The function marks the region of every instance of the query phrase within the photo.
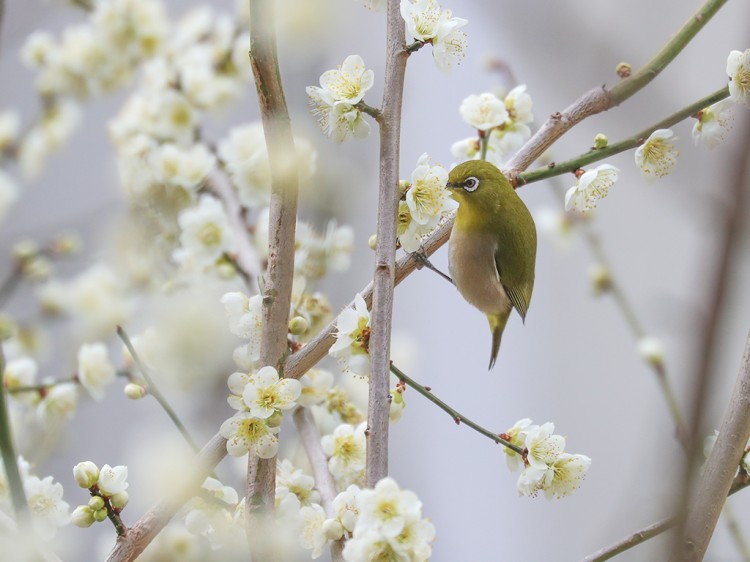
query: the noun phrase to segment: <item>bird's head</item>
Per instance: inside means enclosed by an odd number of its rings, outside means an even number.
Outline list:
[[[503,198],[514,192],[510,183],[500,170],[489,162],[478,160],[469,160],[458,165],[451,170],[448,178],[447,187],[456,201],[466,210],[470,209],[479,212],[491,212]]]

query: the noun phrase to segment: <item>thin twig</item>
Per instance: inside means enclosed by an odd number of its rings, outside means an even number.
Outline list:
[[[17,519],[25,525],[29,522],[29,511],[24,489],[17,462],[17,456],[15,450],[9,412],[7,407],[5,386],[2,380],[6,365],[2,342],[0,342],[0,451],[5,469],[5,473],[10,493],[12,503]]]
[[[276,46],[274,0],[249,0],[251,45],[250,60],[255,81],[271,172],[271,194],[269,212],[269,251],[268,270],[264,281],[263,306],[263,319],[260,360],[262,364],[276,366],[280,371],[288,351],[288,326],[293,277],[298,190],[298,174],[296,164],[296,154],[290,119],[281,82]],[[276,456],[271,459],[259,459],[255,468],[253,460],[249,460],[247,484],[247,516],[257,507],[273,513],[275,500]]]
[[[147,389],[150,395],[154,397],[180,432],[193,451],[197,453],[199,449],[197,445],[184,425],[164,396],[159,390],[145,365],[141,360],[128,335],[122,327],[118,325],[117,330],[118,335],[125,345],[147,384]]]
[[[391,364],[391,372],[402,381],[432,402],[451,416],[456,424],[462,423],[473,429],[481,434],[521,455],[525,452],[523,448],[513,444],[495,433],[481,426],[457,411],[437,397],[432,392],[409,377],[395,365]]]
[[[684,107],[668,117],[625,139],[601,149],[593,149],[581,155],[559,163],[554,163],[529,171],[518,174],[517,181],[519,186],[571,172],[595,162],[600,161],[614,155],[637,147],[657,129],[669,128],[682,121],[692,116],[697,112],[729,96],[728,88],[726,86]]]
[[[409,54],[405,49],[405,28],[398,0],[387,0],[387,48],[383,104],[380,119],[380,162],[376,260],[373,281],[373,296],[371,322],[372,332],[369,342],[369,349],[371,366],[368,408],[366,486],[372,487],[388,474],[388,460],[390,349],[397,238],[396,226],[400,194],[398,189],[399,177],[400,132],[404,79],[407,59]]]
[[[644,66],[609,90],[604,87],[595,88],[587,92],[562,112],[554,113],[508,163],[506,167],[506,175],[513,180],[548,149],[558,138],[582,120],[590,116],[607,110],[618,105],[643,88],[661,72],[681,51],[727,0],[708,0],[702,5],[655,56]]]

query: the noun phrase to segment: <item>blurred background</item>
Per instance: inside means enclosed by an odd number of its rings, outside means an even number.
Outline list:
[[[393,356],[406,372],[477,423],[500,432],[527,416],[539,424],[553,420],[557,433],[567,436],[567,451],[591,456],[593,463],[580,490],[561,500],[519,497],[501,448],[453,420],[414,392],[407,390],[404,417],[391,428],[391,474],[402,487],[416,491],[437,530],[432,561],[576,560],[671,513],[683,458],[669,413],[651,368],[637,355],[635,339],[611,295],[595,296],[587,272],[595,260],[586,240],[576,228],[562,242],[540,230],[534,298],[524,327],[516,315],[510,320],[495,369],[486,371],[490,340],[485,320],[450,285],[426,269],[413,274],[396,289]],[[516,83],[526,84],[538,124],[594,86],[616,84],[615,66],[625,60],[636,69],[646,62],[701,4],[682,0],[601,2],[524,2],[467,0],[443,5],[467,20],[468,55],[449,77],[437,71],[428,47],[410,57],[406,77],[402,128],[401,177],[407,179],[423,152],[445,166],[452,164],[451,144],[472,134],[457,112],[460,102],[471,93],[506,92]],[[590,227],[599,234],[613,272],[647,333],[664,343],[666,371],[684,411],[687,407],[707,308],[733,171],[748,156],[739,139],[748,119],[746,108],[735,107],[733,127],[716,150],[693,145],[690,120],[674,127],[681,153],[676,170],[665,178],[646,184],[628,151],[607,161],[621,169],[620,180],[600,204]],[[279,33],[281,69],[295,133],[309,140],[318,152],[318,172],[302,196],[300,216],[322,229],[329,218],[356,229],[351,269],[328,276],[321,285],[337,311],[371,280],[374,255],[366,243],[376,224],[378,141],[376,130],[365,140],[336,145],[319,133],[303,89],[350,54],[360,54],[377,78],[365,101],[379,106],[384,68],[385,17],[349,0],[281,0]],[[58,265],[57,276],[68,278],[101,258],[117,268],[123,220],[129,211],[106,126],[125,101],[127,90],[86,102],[81,127],[34,182],[22,183],[22,196],[0,224],[0,278],[10,273],[12,245],[28,237],[43,243],[64,229],[81,234],[83,253]],[[129,525],[160,496],[148,486],[149,476],[179,435],[153,400],[128,401],[114,384],[101,404],[85,398],[66,430],[34,458],[39,440],[22,442],[21,450],[35,461],[38,475],[52,474],[65,488],[65,500],[74,506],[87,500],[71,477],[71,467],[81,460],[129,465],[131,502],[122,516]],[[727,53],[750,47],[748,3],[736,2],[726,5],[661,75],[622,106],[584,121],[556,143],[548,156],[560,161],[588,150],[596,133],[605,133],[613,143],[642,129],[724,85]],[[7,2],[0,43],[0,109],[18,107],[26,124],[39,110],[32,73],[19,62],[18,51],[31,31],[43,29],[59,34],[65,26],[85,20],[85,13],[60,1]],[[719,427],[737,373],[747,333],[750,308],[747,211],[744,207],[741,238],[736,240],[725,303],[720,311],[716,359],[711,365],[711,387],[703,434]],[[163,381],[163,389],[200,443],[204,443],[233,412],[226,404],[225,380],[226,373],[207,382]],[[101,560],[115,539],[111,529],[101,525],[85,530],[69,527],[61,531],[62,559]],[[61,324],[50,330],[39,356],[43,376],[67,377],[75,367],[76,334]],[[246,95],[230,110],[205,121],[206,136],[218,141],[233,126],[260,118],[249,70]],[[535,216],[561,208],[560,193],[576,182],[572,175],[522,188],[519,193]],[[715,562],[742,560],[721,520],[706,559]],[[24,285],[8,304],[7,311],[27,322],[39,314],[33,288]],[[662,536],[621,555],[623,561],[662,560],[669,543]],[[217,470],[223,480],[241,490],[243,462],[228,458]],[[729,500],[750,539],[750,492],[742,492]],[[165,1],[169,15],[178,18],[198,1]],[[447,247],[432,258],[436,265],[447,271]],[[145,327],[135,314],[126,325],[134,333]],[[498,60],[512,72],[497,71]],[[217,9],[236,10],[231,2]]]

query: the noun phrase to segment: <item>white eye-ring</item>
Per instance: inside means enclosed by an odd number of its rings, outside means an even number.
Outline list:
[[[471,192],[475,191],[478,187],[480,182],[476,177],[469,177],[463,182],[463,186],[466,191]]]

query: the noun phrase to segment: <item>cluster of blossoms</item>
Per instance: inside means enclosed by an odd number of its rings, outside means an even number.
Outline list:
[[[542,490],[548,499],[565,497],[577,489],[591,464],[591,459],[583,455],[565,453],[565,437],[553,434],[555,425],[549,422],[542,425],[533,425],[531,419],[525,418],[521,420],[501,436],[513,444],[526,450],[524,457],[509,448],[505,449],[508,468],[513,471],[523,468],[517,483],[519,495],[535,496]]]
[[[354,107],[363,100],[365,93],[374,85],[374,72],[366,69],[362,58],[358,55],[349,55],[338,68],[326,71],[320,77],[320,87],[310,85],[306,88],[313,114],[317,117],[321,131],[339,144],[351,135],[357,138],[363,138],[369,135],[370,127],[360,109]]]
[[[39,368],[35,359],[29,356],[11,354],[4,370],[2,381],[14,402],[25,410],[32,409],[36,419],[40,426],[53,433],[60,430],[61,423],[71,418],[76,411],[79,394],[79,386],[87,390],[96,401],[102,401],[106,387],[115,379],[115,369],[110,361],[106,346],[100,342],[81,345],[78,352],[76,373],[73,379],[60,382],[49,379],[37,380]]]
[[[453,144],[451,149],[452,155],[461,162],[468,160],[481,158],[482,143],[486,143],[486,159],[500,168],[505,162],[532,135],[528,124],[533,123],[532,100],[523,84],[512,89],[502,100],[490,92],[475,95],[471,95],[464,99],[459,108],[460,115],[465,122],[477,130],[478,136],[466,138]]]
[[[129,497],[126,491],[129,485],[127,481],[128,471],[127,467],[121,465],[112,467],[106,463],[100,470],[96,464],[90,461],[84,461],[74,466],[73,471],[74,477],[79,486],[88,490],[92,496],[87,504],[78,506],[71,515],[72,522],[79,527],[86,528],[97,522],[101,522],[112,516],[117,516],[128,503]]]
[[[445,187],[448,179],[448,171],[441,166],[432,164],[426,152],[418,160],[412,173],[411,182],[405,181],[400,182],[401,199],[399,203],[397,229],[398,240],[402,248],[409,252],[417,251],[424,237],[430,234],[446,216],[456,209],[458,205]]]
[[[68,524],[70,520],[69,506],[63,499],[63,488],[61,484],[54,481],[52,475],[41,479],[32,474],[30,464],[21,457],[18,457],[17,462],[20,475],[31,518],[31,522],[36,536],[46,541],[55,537],[58,528]],[[14,514],[10,485],[3,463],[0,463],[0,512],[12,518]]]
[[[238,493],[234,488],[224,485],[214,478],[207,477],[202,485],[202,495],[194,497],[183,507],[185,528],[193,535],[204,538],[212,550],[226,549],[246,544],[244,530],[238,523],[239,518],[236,512],[240,507]]]
[[[227,402],[239,412],[224,422],[219,431],[227,440],[227,450],[231,456],[242,456],[248,452],[261,458],[270,458],[276,455],[278,448],[278,434],[283,412],[294,408],[301,392],[302,386],[298,380],[281,378],[275,368],[267,366],[251,374],[236,372],[229,377],[228,384],[231,394]]]
[[[310,86],[306,88],[312,112],[316,117],[323,133],[339,144],[351,136],[361,139],[369,135],[370,127],[362,111],[374,112],[371,108],[362,108],[364,95],[374,85],[374,72],[366,68],[360,55],[350,55],[335,69],[325,71],[320,77],[318,86]],[[410,48],[415,50],[427,44],[432,45],[432,54],[438,68],[447,73],[463,58],[467,43],[466,35],[461,29],[468,23],[465,19],[453,17],[451,10],[444,10],[436,0],[401,0],[400,11],[407,27],[408,33],[416,42]],[[364,6],[377,12],[385,9],[385,3],[381,0],[364,0]]]

